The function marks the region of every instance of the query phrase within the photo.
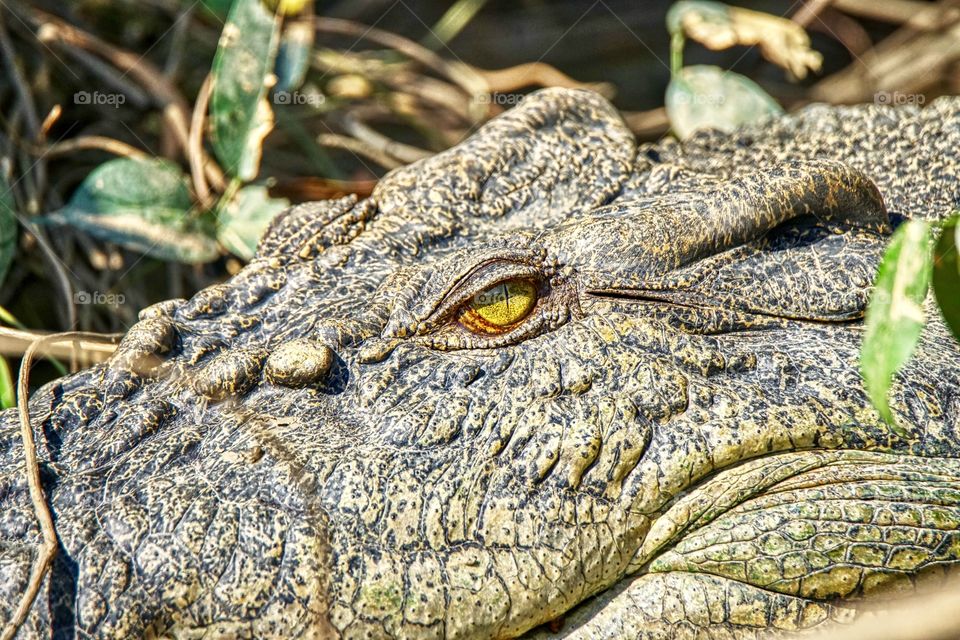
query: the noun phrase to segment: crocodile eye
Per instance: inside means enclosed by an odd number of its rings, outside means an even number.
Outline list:
[[[527,279],[512,279],[497,284],[475,295],[469,300],[461,311],[458,320],[465,327],[476,334],[500,334],[512,328],[528,316],[536,304],[538,287],[535,282]]]

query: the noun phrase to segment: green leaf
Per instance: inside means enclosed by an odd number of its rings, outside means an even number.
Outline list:
[[[186,177],[176,165],[160,159],[147,160],[120,158],[102,164],[89,174],[75,192],[66,206],[38,220],[43,223],[66,224],[83,230],[93,236],[158,258],[183,262],[206,262],[220,255],[215,241],[201,230],[196,222],[188,213],[192,205]]]
[[[681,138],[686,138],[697,129],[710,128],[731,131],[742,125],[757,122],[772,116],[782,114],[784,110],[760,86],[744,76],[709,65],[686,66],[672,77],[666,92],[666,109],[673,131]]]
[[[703,20],[720,25],[729,26],[731,22],[729,11],[729,6],[723,3],[707,0],[680,0],[673,3],[667,13],[666,22],[668,32],[672,35],[683,34],[683,18],[685,14],[692,12],[699,13]]]
[[[220,209],[218,213],[219,224],[217,234],[218,240],[231,252],[247,260],[253,258],[260,238],[275,215],[288,207],[290,203],[286,200],[270,198],[264,186],[250,185],[239,190],[234,198]]]
[[[204,11],[208,13],[212,17],[222,22],[226,17],[230,9],[233,0],[200,0],[200,5]],[[183,3],[187,6],[193,4],[192,0]]]
[[[934,251],[934,262],[932,278],[933,288],[941,313],[957,340],[960,340],[960,259],[958,259],[958,246],[960,246],[960,216],[955,216],[944,224]]]
[[[888,393],[894,373],[905,364],[914,350],[925,323],[923,304],[928,291],[932,266],[931,233],[928,223],[918,220],[911,220],[900,226],[893,235],[880,264],[874,290],[866,312],[866,328],[861,354],[861,370],[868,395],[881,416],[901,435],[907,435],[895,423],[888,401]]]
[[[275,65],[275,73],[277,81],[274,91],[293,92],[302,85],[309,67],[311,53],[313,49],[315,33],[312,20],[305,20],[301,18],[287,23],[284,28]]]
[[[453,2],[432,28],[428,30],[428,35],[421,40],[422,45],[435,50],[448,45],[467,25],[486,4],[488,0],[459,0]]]
[[[18,231],[14,200],[11,186],[5,176],[0,176],[0,284],[2,284],[8,271],[15,253]]]
[[[16,406],[16,397],[13,376],[6,359],[0,355],[0,409],[6,409]]]
[[[265,9],[258,0],[235,0],[223,30],[213,64],[213,87],[211,101],[212,142],[216,155],[228,173],[246,181],[254,178],[258,172],[262,140],[272,127],[272,113],[266,98],[266,78],[273,70],[279,39],[279,18]]]

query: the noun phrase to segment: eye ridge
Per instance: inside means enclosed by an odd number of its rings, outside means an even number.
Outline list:
[[[511,278],[499,282],[474,295],[461,309],[458,316],[459,323],[473,333],[484,335],[496,335],[508,332],[528,318],[536,306],[539,296],[539,285],[530,278]]]

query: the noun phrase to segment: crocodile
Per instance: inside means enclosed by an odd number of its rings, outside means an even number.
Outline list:
[[[913,358],[893,380],[889,401],[897,424],[884,423],[866,396],[858,369],[865,308],[889,234],[906,218],[941,219],[960,204],[960,99],[942,97],[923,107],[816,105],[729,133],[702,131],[686,139],[639,144],[609,102],[588,91],[547,88],[491,121],[456,147],[386,174],[371,195],[297,205],[273,219],[252,261],[238,274],[193,296],[146,307],[107,362],[44,385],[28,401],[43,487],[55,524],[58,551],[17,638],[728,638],[793,637],[854,620],[866,604],[945,584],[960,562],[960,352],[930,299],[924,308],[928,323]],[[8,622],[24,592],[43,540],[28,488],[18,415],[12,410],[0,413],[0,622]]]

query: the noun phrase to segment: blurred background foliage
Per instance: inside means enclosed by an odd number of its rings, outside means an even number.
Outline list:
[[[189,295],[236,272],[252,257],[258,237],[273,214],[292,203],[355,194],[366,196],[383,173],[451,146],[541,86],[586,87],[611,98],[640,140],[655,140],[670,133],[683,137],[703,125],[729,128],[816,101],[922,103],[960,86],[960,2],[909,0],[809,0],[805,2],[677,2],[498,0],[354,0],[335,2],[300,0],[6,0],[0,7],[0,352],[0,403],[13,403],[9,367],[36,335],[63,329],[121,333],[135,321],[138,310],[156,301]],[[107,356],[110,348],[89,348],[35,372],[36,382]],[[881,335],[899,335],[895,312],[873,311]],[[939,275],[943,292],[956,283],[956,259]],[[878,377],[888,381],[898,363],[887,360]],[[924,260],[924,296],[934,261]],[[926,246],[931,248],[937,229],[926,229]]]

